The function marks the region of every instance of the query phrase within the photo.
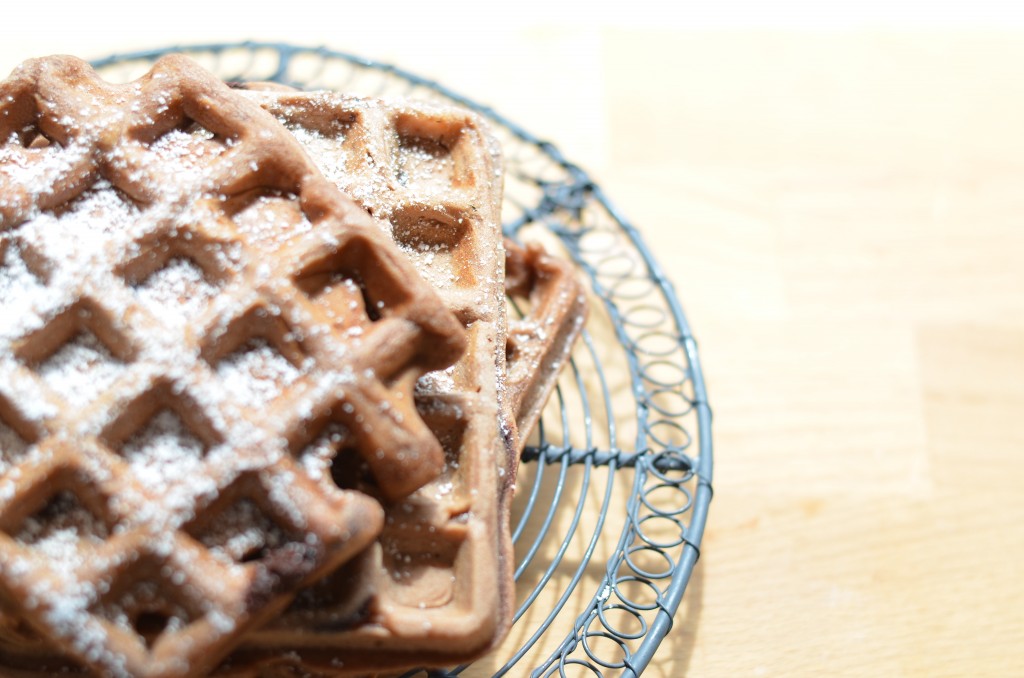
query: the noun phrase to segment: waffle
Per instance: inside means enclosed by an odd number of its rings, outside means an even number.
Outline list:
[[[527,437],[534,428],[581,331],[587,315],[587,304],[584,289],[570,263],[547,253],[540,245],[532,243],[524,246],[505,240],[506,266],[505,286],[507,295],[520,309],[523,315],[517,318],[509,317],[506,341],[506,417],[516,424],[517,453],[521,453],[526,444]]]
[[[447,368],[461,353],[467,340],[455,317],[365,213],[327,182],[283,128],[264,112],[181,57],[166,57],[144,78],[123,87],[104,83],[80,60],[59,57],[27,62],[0,85],[0,495],[0,653],[5,675],[49,675],[66,667],[60,654],[97,675],[166,678],[204,675],[248,633],[282,611],[298,591],[340,567],[378,538],[384,518],[379,504],[404,505],[450,471],[443,447],[415,410],[413,387],[425,372]],[[372,482],[374,497],[351,489]]]
[[[464,110],[411,102],[390,102],[325,93],[248,92],[251,97],[278,118],[292,132],[324,174],[370,213],[464,324],[470,348],[451,368],[430,373],[416,384],[416,402],[421,415],[445,449],[447,463],[441,476],[402,502],[385,503],[385,528],[374,547],[303,593],[280,619],[251,634],[225,673],[245,671],[281,656],[283,650],[300,651],[306,671],[320,664],[333,671],[342,663],[347,673],[469,660],[501,639],[510,622],[512,600],[511,543],[501,507],[515,431],[506,426],[504,399],[505,338],[504,261],[500,223],[502,172],[499,147],[480,118]],[[378,497],[373,480],[357,470],[357,490]]]

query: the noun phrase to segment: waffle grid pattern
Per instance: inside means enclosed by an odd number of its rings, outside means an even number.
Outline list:
[[[0,486],[0,535],[5,609],[29,622],[30,631],[66,646],[79,661],[107,675],[186,676],[209,669],[253,626],[282,609],[299,587],[345,561],[375,537],[383,521],[376,501],[313,481],[295,458],[308,442],[301,433],[328,419],[348,427],[386,497],[403,497],[437,475],[444,452],[414,410],[411,385],[425,370],[445,366],[462,348],[461,330],[429,288],[410,284],[416,277],[366,218],[318,175],[287,134],[215,80],[171,57],[158,64],[149,78],[119,88],[100,82],[81,61],[34,61],[6,83],[1,113],[4,161],[3,246],[4,276],[27,278],[45,312],[10,314],[2,335],[9,349],[0,368],[2,434],[13,441]],[[272,416],[255,417],[244,402],[222,399],[221,368],[255,345],[279,365],[286,365],[299,375],[268,402]],[[197,314],[199,331],[139,302],[138,289],[173,262],[194,263],[206,286],[220,289]],[[181,477],[149,482],[133,461],[170,434],[178,448],[196,453]],[[71,407],[47,376],[111,371],[111,377],[85,407]],[[260,530],[260,545],[241,550],[226,543],[239,535],[209,527],[226,521],[242,530]],[[254,209],[271,210],[280,242],[260,231],[246,215]],[[347,294],[344,314],[320,298],[336,288]],[[99,557],[68,559],[68,538]],[[271,258],[292,263],[284,275],[266,265]],[[73,525],[52,524],[66,515],[80,515]]]

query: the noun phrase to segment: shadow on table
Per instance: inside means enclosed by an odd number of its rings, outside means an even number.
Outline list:
[[[643,674],[643,678],[677,678],[688,676],[691,659],[695,650],[697,631],[703,607],[704,579],[704,569],[699,562],[694,569],[680,607],[676,615],[673,627],[663,641],[652,660]]]

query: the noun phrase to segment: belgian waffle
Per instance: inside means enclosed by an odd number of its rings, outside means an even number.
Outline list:
[[[444,449],[414,409],[413,386],[426,371],[447,368],[466,342],[460,324],[365,213],[323,178],[287,132],[264,112],[181,57],[165,57],[146,77],[125,86],[108,85],[76,58],[59,57],[27,62],[0,85],[0,497],[0,640],[6,675],[54,672],[60,661],[50,646],[100,676],[203,676],[251,630],[281,612],[297,590],[339,567],[377,537],[383,520],[378,502],[350,488],[369,478],[381,503],[404,505],[448,472]]]
[[[503,635],[511,617],[511,544],[501,510],[515,430],[506,426],[504,399],[505,339],[504,260],[500,223],[502,172],[499,147],[480,118],[462,109],[403,101],[388,102],[327,93],[248,92],[289,129],[324,174],[370,213],[464,324],[469,340],[469,350],[450,368],[428,374],[416,385],[418,410],[446,451],[446,466],[441,476],[402,502],[385,503],[385,527],[377,543],[358,558],[304,592],[279,619],[250,634],[243,654],[235,654],[233,666],[249,666],[278,658],[284,650],[301,650],[306,671],[320,664],[350,672],[466,660],[487,649]],[[357,472],[361,480],[353,487],[372,496],[380,495],[371,477]]]

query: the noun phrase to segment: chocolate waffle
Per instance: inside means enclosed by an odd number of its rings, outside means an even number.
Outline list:
[[[566,261],[547,253],[539,244],[531,243],[523,247],[507,239],[505,243],[506,259],[505,289],[510,300],[519,307],[521,317],[509,316],[506,343],[506,386],[508,418],[515,422],[517,433],[517,452],[522,452],[530,432],[534,429],[585,322],[587,311],[585,291],[572,266]]]
[[[380,502],[404,505],[448,470],[444,449],[414,409],[413,386],[426,371],[446,368],[462,351],[466,338],[456,319],[361,210],[323,179],[289,134],[262,111],[181,57],[165,57],[147,76],[126,86],[108,85],[76,58],[60,57],[27,62],[0,86],[0,542],[0,653],[5,675],[49,675],[66,667],[57,652],[99,676],[203,676],[250,630],[282,611],[297,590],[334,570],[376,538],[383,522],[378,502],[351,488],[370,481]]]
[[[248,92],[291,131],[323,173],[371,214],[463,323],[470,341],[466,353],[450,368],[425,375],[416,386],[416,406],[446,451],[446,466],[441,476],[402,502],[385,503],[385,527],[376,544],[361,556],[304,592],[278,620],[249,635],[243,653],[233,656],[233,666],[251,666],[274,660],[285,650],[301,651],[307,671],[320,663],[330,671],[342,664],[347,672],[466,660],[489,648],[505,633],[511,617],[511,547],[502,509],[515,431],[505,426],[503,385],[505,358],[504,258],[500,225],[502,174],[499,147],[480,118],[464,110],[412,102],[387,102],[328,93]],[[360,481],[353,487],[372,496],[380,495],[371,477],[357,471]]]

